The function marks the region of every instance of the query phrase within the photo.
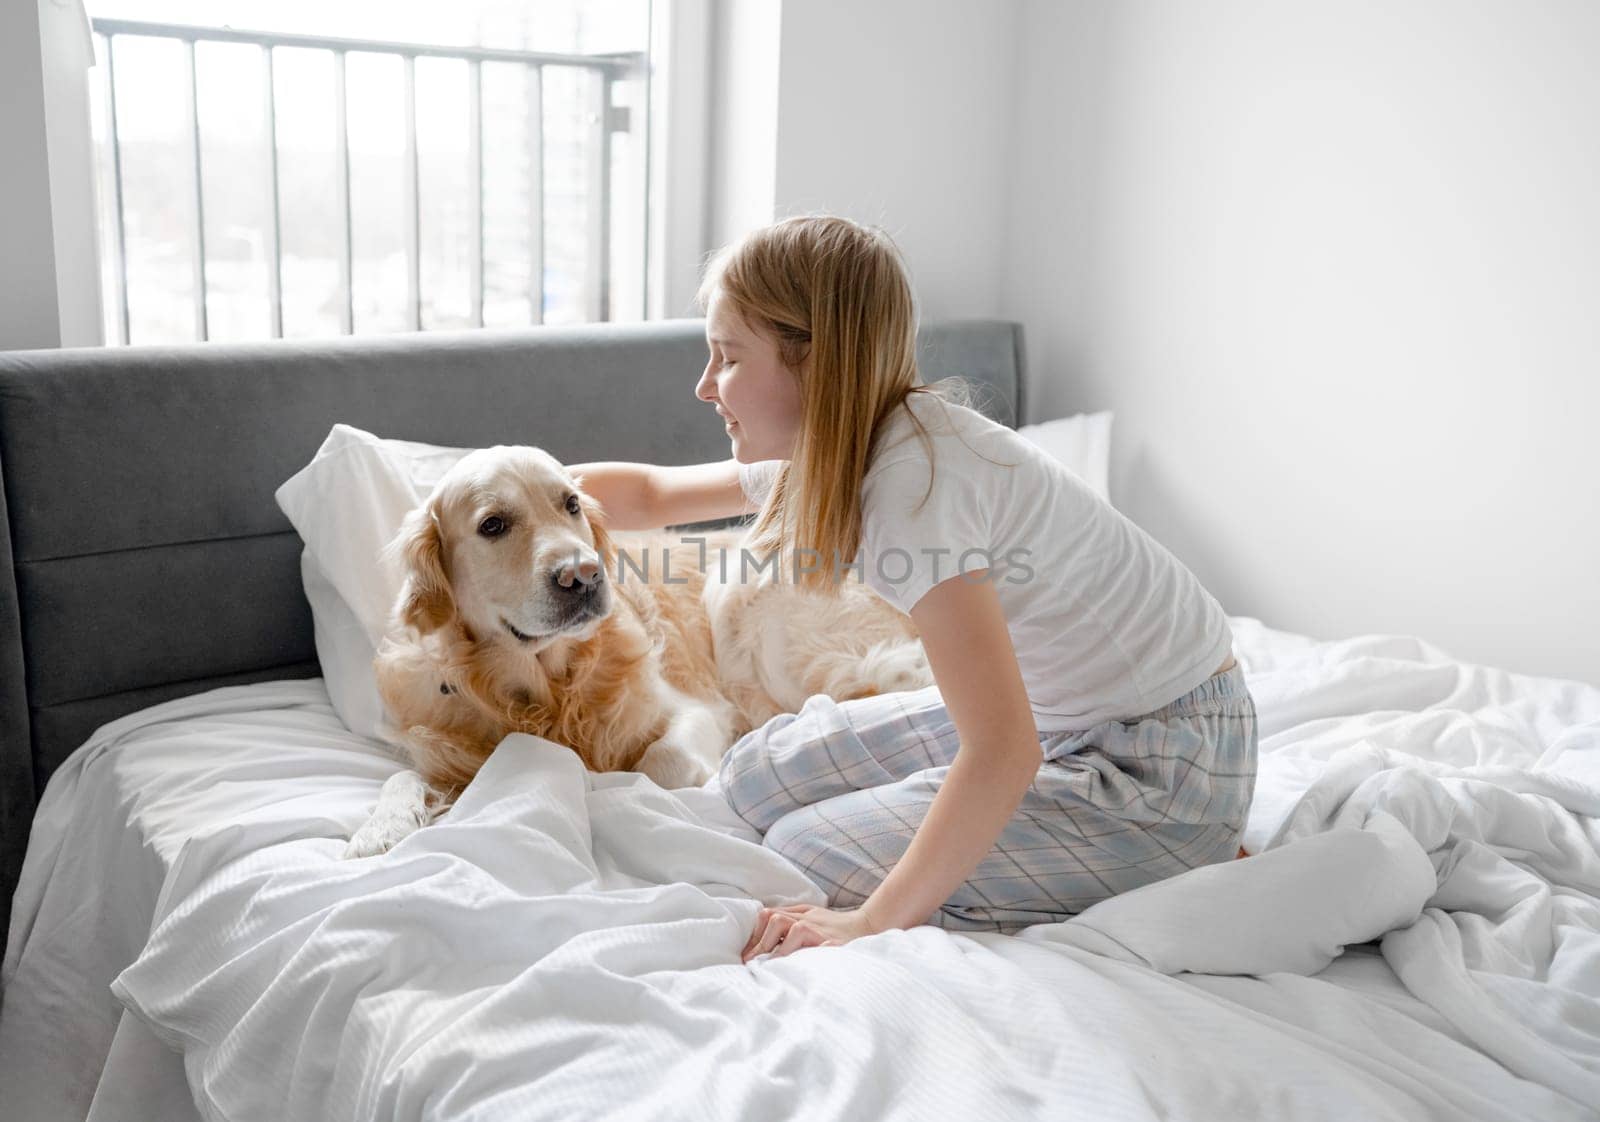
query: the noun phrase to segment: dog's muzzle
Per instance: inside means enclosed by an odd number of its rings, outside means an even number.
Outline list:
[[[598,561],[589,560],[578,563],[570,563],[559,566],[550,574],[554,591],[558,599],[563,596],[580,596],[592,594],[604,580],[604,572]]]
[[[521,642],[526,643],[549,637],[556,633],[577,628],[609,614],[610,602],[603,571],[597,563],[590,562],[582,565],[560,567],[551,573],[548,600],[552,620],[550,630],[535,634],[524,632],[502,616],[500,621],[507,631]]]
[[[560,614],[560,626],[565,628],[606,614],[609,608],[603,569],[595,560],[581,563],[561,566],[552,572],[550,594],[552,604]]]

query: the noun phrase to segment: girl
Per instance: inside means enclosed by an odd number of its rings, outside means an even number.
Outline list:
[[[677,468],[595,463],[575,468],[619,528],[663,527],[759,510],[748,547],[781,560],[776,577],[824,588],[841,579],[860,578],[913,618],[937,686],[841,703],[820,694],[741,739],[724,756],[719,786],[735,811],[818,884],[832,905],[761,908],[742,955],[744,961],[930,921],[950,929],[1008,931],[1065,918],[1108,896],[1235,855],[1254,789],[1257,722],[1222,609],[1179,561],[1044,452],[949,394],[918,384],[915,312],[907,271],[888,236],[838,217],[799,217],[759,229],[715,258],[701,288],[710,360],[694,392],[724,419],[734,460]]]

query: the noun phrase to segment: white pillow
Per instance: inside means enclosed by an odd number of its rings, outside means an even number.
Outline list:
[[[1016,431],[1064,465],[1092,488],[1100,497],[1109,501],[1108,486],[1112,413],[1108,411],[1090,414],[1082,414],[1019,427]]]
[[[405,515],[425,500],[444,473],[470,451],[388,439],[337,423],[311,462],[278,488],[275,499],[306,544],[302,559],[303,586],[312,609],[316,648],[333,708],[351,731],[376,739],[389,740],[372,664],[405,578],[400,560],[381,556],[396,534]]]
[[[347,727],[358,734],[376,739],[388,739],[382,731],[385,726],[384,709],[371,668],[375,649],[364,627],[340,596],[308,547],[302,552],[301,567],[304,590],[312,611],[315,644],[325,683],[333,708]]]

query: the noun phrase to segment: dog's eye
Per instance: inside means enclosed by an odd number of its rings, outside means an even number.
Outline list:
[[[504,520],[497,516],[490,516],[482,521],[477,529],[480,534],[487,537],[494,537],[503,533],[506,528]]]
[[[565,506],[568,513],[575,516],[581,512],[581,504],[579,499],[576,494],[569,494],[566,499]]]

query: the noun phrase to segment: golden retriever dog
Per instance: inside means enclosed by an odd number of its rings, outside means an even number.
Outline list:
[[[736,531],[696,536],[608,532],[603,510],[557,460],[537,448],[502,446],[471,452],[444,476],[426,502],[407,516],[394,543],[407,577],[375,665],[379,690],[396,733],[416,768],[386,782],[377,811],[350,841],[347,857],[379,853],[445,809],[508,732],[527,732],[572,748],[591,771],[639,770],[667,788],[701,785],[715,774],[723,754],[740,736],[780,713],[796,711],[814,692],[845,699],[933,684],[912,622],[856,579],[841,583],[837,597],[778,583],[745,560]]]

